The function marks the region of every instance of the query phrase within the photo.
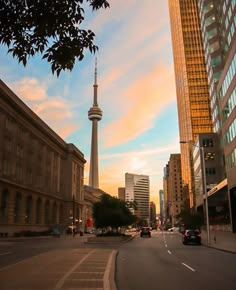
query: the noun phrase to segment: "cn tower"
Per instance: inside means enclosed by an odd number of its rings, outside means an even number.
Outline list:
[[[95,62],[95,67],[94,86],[93,84],[94,92],[93,105],[88,112],[88,117],[92,122],[92,129],[91,148],[90,163],[89,182],[89,186],[93,187],[94,188],[99,188],[99,180],[98,159],[98,123],[102,118],[102,112],[100,108],[98,107],[97,98],[97,87],[98,89],[97,80],[97,59]]]

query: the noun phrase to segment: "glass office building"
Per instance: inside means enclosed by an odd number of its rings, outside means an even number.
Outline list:
[[[200,20],[198,12],[198,0],[169,0],[169,8],[171,28],[173,52],[175,73],[177,101],[180,140],[189,143],[181,144],[181,158],[183,186],[183,194],[188,193],[189,199],[189,204],[191,208],[195,206],[193,169],[192,162],[192,144],[196,142],[199,133],[206,133],[213,132],[213,127],[211,114],[210,101],[208,82],[208,77],[206,67],[202,40]]]

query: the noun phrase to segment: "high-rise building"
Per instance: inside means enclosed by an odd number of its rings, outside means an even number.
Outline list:
[[[123,201],[125,201],[125,187],[119,187],[118,190],[118,198]]]
[[[97,63],[96,61],[95,68],[95,76],[94,83],[93,88],[94,86],[94,92],[93,105],[88,112],[88,117],[92,122],[92,130],[91,147],[90,164],[89,181],[89,185],[94,188],[99,188],[99,177],[98,156],[98,123],[102,118],[102,112],[100,108],[98,107],[97,96],[97,87],[98,89],[97,80]]]
[[[198,5],[201,22],[201,28],[208,75],[208,79],[210,91],[211,107],[213,119],[214,131],[220,135],[223,152],[226,176],[224,180],[219,180],[219,184],[226,184],[228,188],[228,195],[232,225],[232,229],[236,232],[236,137],[236,62],[236,0],[198,0]],[[214,194],[220,193],[221,187],[217,185],[217,189]]]
[[[149,176],[145,175],[140,175],[136,174],[126,173],[125,176],[125,201],[128,202],[135,202],[137,206],[137,210],[133,211],[140,220],[145,220],[149,223],[149,209],[150,191],[150,187]]]
[[[152,229],[156,229],[157,225],[157,220],[156,207],[155,203],[151,201],[150,204],[150,227],[151,225]]]
[[[179,154],[171,154],[170,157],[168,164],[168,174],[166,178],[167,178],[168,188],[168,215],[169,223],[173,225],[177,222],[176,215],[178,215],[185,206],[185,202],[187,198],[184,196],[184,192],[182,190],[182,184],[181,163],[181,155]]]
[[[213,131],[208,84],[208,80],[202,41],[200,21],[198,11],[198,0],[169,0],[169,8],[171,28],[174,63],[176,84],[177,103],[178,111],[179,130],[180,140],[189,143],[185,144],[181,144],[181,160],[182,166],[183,194],[187,194],[189,198],[189,204],[191,208],[195,206],[193,167],[191,161],[192,152],[193,148],[190,143],[196,141],[199,133],[208,133]]]

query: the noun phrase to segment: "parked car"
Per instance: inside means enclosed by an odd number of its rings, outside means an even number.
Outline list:
[[[140,237],[142,237],[146,236],[151,237],[151,229],[148,227],[142,227],[140,233]]]
[[[201,244],[201,234],[199,230],[197,229],[186,229],[183,235],[182,240],[183,244]]]

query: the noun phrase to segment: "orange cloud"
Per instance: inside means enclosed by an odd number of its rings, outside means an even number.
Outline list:
[[[159,65],[152,71],[141,79],[137,80],[124,94],[120,99],[120,109],[123,110],[122,106],[125,104],[126,111],[123,112],[123,115],[118,118],[104,127],[102,133],[105,146],[110,147],[129,141],[152,127],[154,120],[164,108],[175,100],[175,93],[174,86],[170,85],[170,84],[174,83],[174,74],[172,69],[168,66],[161,66]],[[125,102],[121,102],[125,100]],[[116,132],[116,134],[112,133]]]
[[[138,174],[142,174],[150,176],[150,194],[152,198],[158,195],[159,189],[163,188],[163,169],[167,162],[169,158],[170,152],[179,152],[179,145],[176,139],[168,145],[162,147],[154,148],[150,148],[143,150],[101,155],[99,157],[99,161],[101,165],[99,171],[100,188],[106,192],[112,195],[116,196],[118,191],[118,187],[125,187],[125,173],[128,172]],[[85,176],[88,176],[89,166],[89,159],[85,166]],[[88,183],[90,180],[86,179],[85,183]]]
[[[40,81],[36,79],[26,78],[12,84],[14,91],[20,96],[23,101],[25,101],[36,114],[63,139],[67,137],[80,127],[79,125],[73,121],[72,106],[69,102],[64,100],[59,96],[47,96],[47,87],[46,82]]]
[[[33,78],[25,78],[17,82],[12,83],[11,87],[12,85],[13,90],[17,91],[18,95],[23,98],[26,102],[31,101],[42,101],[47,99],[46,88],[44,83],[39,83],[39,81],[37,79]]]

